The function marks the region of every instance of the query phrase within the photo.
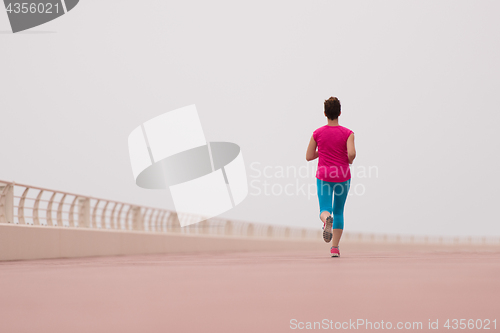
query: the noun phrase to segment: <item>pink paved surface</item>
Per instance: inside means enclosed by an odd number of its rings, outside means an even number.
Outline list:
[[[0,333],[43,332],[87,333],[110,332],[287,332],[308,330],[291,329],[290,319],[305,323],[326,320],[339,323],[362,319],[387,325],[388,320],[394,327],[399,322],[422,322],[423,330],[401,330],[427,332],[429,319],[439,321],[439,331],[460,331],[442,328],[446,319],[497,319],[497,331],[500,321],[500,248],[486,248],[469,252],[475,247],[449,248],[429,248],[424,252],[418,252],[422,247],[349,245],[342,248],[342,258],[330,258],[327,252],[277,253],[236,253],[138,256],[6,262],[0,263]],[[496,331],[491,323],[489,332]],[[362,325],[357,331],[366,331]]]

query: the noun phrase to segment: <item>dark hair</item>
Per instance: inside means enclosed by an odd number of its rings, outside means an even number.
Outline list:
[[[328,119],[333,120],[338,118],[340,114],[341,109],[341,105],[339,100],[335,97],[330,97],[329,99],[325,100],[324,105],[324,107],[325,113]]]

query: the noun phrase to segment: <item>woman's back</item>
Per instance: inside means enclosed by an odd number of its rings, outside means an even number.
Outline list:
[[[319,179],[330,182],[343,182],[351,178],[349,166],[349,161],[347,147],[347,141],[349,137],[353,132],[349,129],[340,125],[336,126],[324,125],[313,132],[313,137],[317,144],[319,161],[316,176]]]

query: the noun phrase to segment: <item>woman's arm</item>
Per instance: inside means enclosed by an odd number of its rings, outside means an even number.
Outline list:
[[[354,141],[354,133],[351,133],[347,141],[347,150],[348,154],[349,164],[352,164],[356,156],[356,153]]]
[[[317,144],[313,137],[312,135],[307,149],[306,156],[306,160],[309,161],[313,160],[317,158],[318,158],[318,151],[316,150],[317,146]]]

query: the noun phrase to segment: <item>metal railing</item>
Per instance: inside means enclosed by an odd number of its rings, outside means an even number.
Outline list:
[[[28,225],[55,226],[65,227],[156,232],[234,236],[284,238],[295,239],[317,239],[323,236],[320,230],[251,223],[241,221],[218,218],[211,218],[196,224],[181,228],[178,219],[177,212],[164,209],[137,205],[50,189],[0,180],[0,223],[10,223]]]
[[[58,226],[66,227],[157,232],[198,234],[228,236],[263,237],[293,239],[322,239],[322,233],[320,229],[311,229],[270,225],[218,218],[213,218],[185,227],[180,227],[176,212],[164,209],[137,205],[54,190],[39,187],[0,180],[0,223],[9,223],[29,225]],[[343,240],[366,242],[418,243],[427,244],[469,244],[500,245],[500,237],[486,237],[470,236],[466,237],[446,236],[424,236],[389,234],[379,234],[344,232]]]

